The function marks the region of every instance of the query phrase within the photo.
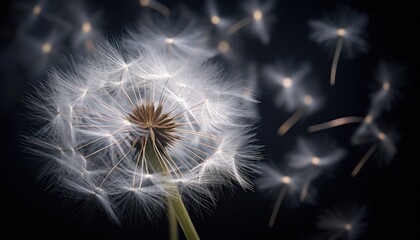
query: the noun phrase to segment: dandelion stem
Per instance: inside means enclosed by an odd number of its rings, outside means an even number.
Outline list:
[[[306,180],[302,188],[302,190],[300,196],[300,202],[304,202],[305,199],[307,195],[309,189],[310,183],[310,181],[308,180]]]
[[[167,198],[167,208],[168,212],[169,230],[169,239],[172,240],[177,240],[179,239],[178,228],[178,224],[176,214],[172,205],[169,198]]]
[[[274,225],[276,218],[277,215],[282,202],[286,193],[287,189],[286,187],[283,187],[280,192],[276,200],[275,205],[272,212],[269,222],[269,226],[271,229]]]
[[[365,118],[363,117],[354,116],[350,116],[348,117],[344,117],[335,119],[327,122],[314,125],[313,125],[307,128],[308,132],[314,132],[323,130],[327,129],[344,125],[354,123],[359,123],[363,122]]]
[[[344,41],[344,37],[339,37],[337,43],[333,59],[331,70],[330,81],[330,85],[334,86],[335,85],[337,68],[340,55],[341,51]]]
[[[252,22],[252,16],[248,16],[244,18],[243,18],[235,23],[230,27],[227,30],[227,34],[228,36],[232,35],[240,29],[244,27],[250,23]]]
[[[375,151],[377,149],[378,145],[378,143],[375,143],[368,151],[363,157],[360,161],[356,166],[352,172],[351,175],[353,177],[355,177],[359,172],[365,164],[367,161]]]
[[[195,240],[200,239],[197,232],[188,213],[180,195],[177,186],[172,183],[167,183],[172,185],[167,196],[168,206],[172,206],[168,211],[168,217],[170,217],[170,211],[172,209],[180,226],[183,231],[185,236],[187,240]],[[155,169],[159,171],[162,171],[165,175],[170,176],[170,173],[168,167],[160,162],[164,162],[164,159],[161,159],[163,154],[157,153],[157,148],[153,148],[154,143],[145,142],[146,146],[145,151],[146,158]]]
[[[150,5],[148,6],[153,9],[154,9],[162,14],[163,16],[168,17],[170,16],[171,12],[168,7],[167,7],[161,3],[157,1],[151,1]]]
[[[302,106],[298,108],[298,109],[287,121],[282,124],[278,130],[278,132],[280,135],[284,135],[303,115],[306,110],[306,106]]]

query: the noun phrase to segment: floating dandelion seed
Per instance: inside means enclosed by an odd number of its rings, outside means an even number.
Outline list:
[[[352,240],[359,239],[361,235],[365,229],[367,225],[365,221],[366,215],[366,207],[352,204],[354,205],[345,205],[333,208],[324,212],[318,219],[317,226],[319,229],[324,231],[324,238],[333,240],[334,239],[347,239]]]
[[[290,167],[302,170],[306,172],[302,189],[300,196],[300,200],[302,203],[305,199],[309,189],[312,180],[319,176],[325,171],[332,165],[343,159],[345,155],[345,149],[338,147],[336,143],[329,139],[323,139],[309,140],[302,138],[297,138],[297,144],[296,149],[290,153],[286,155]]]
[[[297,189],[299,189],[301,180],[299,176],[294,173],[288,174],[282,173],[282,171],[276,166],[265,164],[261,164],[261,176],[254,181],[258,189],[262,191],[266,191],[277,194],[275,202],[269,221],[269,226],[271,229],[274,225],[278,212],[283,201],[287,193],[292,194],[298,193]]]
[[[350,175],[354,178],[360,171],[366,163],[368,159],[370,159],[375,152],[378,151],[380,155],[380,159],[386,164],[390,162],[393,158],[397,152],[396,142],[398,138],[397,134],[396,134],[391,130],[388,132],[383,131],[375,125],[374,125],[366,131],[364,138],[369,140],[370,139],[373,143],[367,152],[363,157],[358,163]]]
[[[232,22],[232,21],[227,18],[223,17],[220,16],[218,9],[214,0],[207,0],[206,3],[206,8],[205,10],[212,25],[214,25],[217,30],[224,30],[233,23]]]
[[[176,12],[168,18],[164,18],[160,16],[152,15],[147,15],[143,16],[138,27],[139,32],[133,32],[129,33],[129,37],[125,43],[131,47],[135,47],[139,45],[144,46],[153,46],[164,49],[175,58],[184,58],[192,55],[196,56],[209,57],[216,55],[216,51],[209,46],[209,32],[207,31],[203,22],[199,21],[194,17],[190,17],[186,11],[181,15]],[[141,42],[137,41],[140,37],[144,40]]]
[[[42,9],[43,8],[39,5],[36,5],[34,6],[32,11],[34,15],[39,15],[41,13]]]
[[[280,135],[284,135],[304,114],[306,112],[311,112],[317,109],[322,101],[318,96],[316,98],[305,89],[303,80],[307,78],[311,70],[310,66],[307,64],[302,64],[297,70],[293,67],[284,67],[286,65],[278,61],[272,65],[265,66],[263,70],[265,76],[269,81],[269,83],[279,89],[277,93],[275,102],[277,107],[285,107],[287,111],[294,111],[294,113],[279,127],[278,132]],[[314,91],[314,87],[311,86],[311,91]]]
[[[270,1],[261,2],[256,0],[249,1],[245,1],[243,6],[247,13],[247,16],[241,19],[228,28],[226,32],[228,36],[235,33],[239,30],[251,24],[251,31],[256,37],[260,39],[263,44],[268,44],[270,39],[269,33],[270,29],[270,25],[272,21],[271,11],[272,11],[275,5],[275,1],[270,0]]]
[[[315,41],[320,44],[333,45],[335,42],[335,49],[331,68],[330,79],[330,84],[334,86],[336,79],[336,75],[338,63],[342,49],[344,49],[351,57],[355,50],[366,50],[366,45],[365,41],[361,36],[368,22],[368,17],[349,8],[341,8],[336,11],[335,19],[326,18],[325,20],[312,20],[308,23],[312,29],[311,38]]]
[[[276,94],[275,103],[276,107],[283,107],[289,112],[294,110],[299,107],[301,103],[301,99],[303,94],[302,81],[307,78],[311,70],[310,65],[306,64],[302,64],[297,68],[293,66],[287,66],[291,65],[277,60],[274,64],[265,66],[263,69],[263,73],[265,77],[269,82],[267,82],[277,90]]]
[[[377,83],[376,91],[371,95],[372,105],[378,106],[378,108],[389,110],[393,103],[396,98],[400,97],[399,87],[404,80],[404,68],[400,65],[396,63],[392,62],[385,61],[381,61],[378,66],[376,72],[375,76]]]
[[[65,71],[55,70],[51,71],[49,81],[29,103],[35,109],[34,120],[40,120],[44,127],[38,129],[36,137],[29,137],[32,151],[49,160],[47,172],[53,173],[63,188],[71,190],[75,195],[97,200],[113,220],[117,221],[125,215],[119,211],[135,206],[143,208],[148,216],[154,216],[162,206],[168,205],[168,214],[174,214],[188,239],[198,239],[197,234],[185,208],[183,200],[203,205],[214,199],[211,188],[236,182],[246,189],[251,185],[245,176],[252,170],[251,162],[256,159],[257,147],[251,144],[253,136],[249,131],[255,115],[245,102],[252,97],[241,97],[240,88],[232,83],[221,83],[224,77],[220,68],[205,58],[190,57],[184,58],[175,58],[163,49],[150,47],[124,48],[102,42],[93,58],[81,64],[70,63]]]
[[[170,9],[161,3],[157,1],[153,0],[139,0],[139,3],[141,7],[150,8],[155,10],[162,14],[163,16],[168,17],[169,17],[171,13]]]

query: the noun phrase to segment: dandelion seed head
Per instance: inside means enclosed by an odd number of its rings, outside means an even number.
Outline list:
[[[314,101],[312,96],[310,95],[306,95],[303,97],[303,101],[305,105],[309,105],[313,104],[313,100]]]
[[[344,228],[346,231],[350,231],[352,229],[352,225],[350,223],[346,223],[344,226]]]
[[[52,48],[52,46],[50,42],[44,42],[46,43],[42,44],[41,49],[43,53],[47,54],[51,52]]]
[[[38,15],[41,13],[42,9],[42,7],[38,5],[37,5],[35,6],[34,6],[32,10],[33,14]]]
[[[284,176],[281,178],[281,182],[285,184],[289,184],[291,181],[290,177],[288,176]]]
[[[86,21],[86,23],[85,21],[82,25],[82,29],[84,33],[89,33],[91,31],[92,27],[91,23]]]
[[[220,19],[219,16],[215,15],[211,16],[211,20],[210,18],[212,24],[216,25],[220,23]]]
[[[286,88],[290,88],[291,87],[293,83],[291,79],[291,78],[286,77],[286,79],[285,77],[282,81],[282,85]]]
[[[258,21],[262,19],[263,15],[262,11],[258,9],[254,11],[252,15],[254,20]]]
[[[382,88],[386,91],[390,89],[390,83],[388,82],[384,82],[382,86]]]
[[[311,159],[311,164],[315,165],[319,165],[320,163],[320,158],[315,156],[314,155]]]
[[[66,173],[57,177],[64,188],[77,194],[93,194],[116,222],[122,216],[119,204],[130,204],[120,200],[128,194],[145,209],[162,208],[174,182],[182,188],[183,198],[193,202],[199,200],[199,196],[215,199],[210,188],[236,182],[244,188],[251,187],[247,176],[252,170],[252,160],[258,159],[257,148],[252,144],[253,136],[249,129],[255,118],[254,108],[248,108],[255,100],[250,96],[241,98],[242,88],[238,83],[229,81],[220,66],[201,56],[168,54],[167,49],[150,45],[124,48],[104,42],[98,44],[96,55],[79,63],[72,62],[65,71],[57,69],[51,71],[48,83],[31,102],[36,112],[35,116],[45,125],[36,131],[41,137],[32,143],[36,153],[46,157],[53,164],[47,164],[52,175]],[[90,173],[86,174],[85,169],[89,169]]]
[[[340,37],[344,37],[345,36],[347,32],[346,33],[346,29],[342,28],[338,28],[337,31],[337,35]]]
[[[229,43],[227,41],[223,40],[221,41],[220,41],[217,47],[219,52],[221,53],[225,53],[229,51],[230,47]]]
[[[382,141],[386,139],[386,137],[385,133],[381,132],[380,131],[377,135],[378,139]]]
[[[166,40],[165,40],[167,44],[173,44],[174,43],[174,39],[172,38],[166,38]]]

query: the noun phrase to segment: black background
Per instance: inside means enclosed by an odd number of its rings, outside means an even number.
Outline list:
[[[365,114],[369,103],[368,94],[373,81],[373,71],[380,59],[395,60],[406,67],[406,78],[401,91],[401,97],[391,112],[382,117],[382,122],[395,126],[401,136],[397,155],[390,166],[382,167],[370,162],[356,178],[351,178],[349,173],[368,148],[350,146],[349,139],[356,126],[351,125],[320,133],[334,138],[350,152],[347,157],[334,174],[334,178],[328,179],[319,187],[318,205],[304,205],[296,209],[281,208],[275,227],[270,230],[267,225],[273,202],[257,192],[237,190],[232,194],[228,191],[221,197],[216,207],[212,208],[212,213],[191,214],[200,236],[205,239],[309,239],[317,234],[315,226],[316,218],[322,210],[343,202],[358,202],[368,206],[367,228],[362,239],[420,239],[420,230],[418,154],[418,115],[419,45],[419,15],[412,1],[335,1],[331,0],[313,1],[283,1],[277,2],[275,13],[277,20],[273,27],[270,45],[264,46],[245,34],[243,38],[245,55],[259,64],[267,64],[277,58],[311,62],[314,67],[314,79],[326,98],[326,102],[321,110],[301,121],[284,137],[276,136],[276,129],[289,115],[273,106],[273,95],[264,86],[260,88],[260,101],[259,108],[261,115],[258,133],[259,143],[265,146],[263,154],[266,158],[281,161],[282,156],[293,147],[296,136],[310,136],[304,131],[308,125],[341,116]],[[105,215],[89,213],[76,207],[71,201],[45,191],[43,183],[36,183],[34,179],[39,169],[21,150],[18,134],[27,134],[26,121],[22,116],[28,110],[23,107],[21,101],[26,91],[30,91],[29,83],[36,85],[38,76],[26,76],[22,74],[8,74],[12,71],[26,71],[18,67],[20,58],[25,57],[21,54],[2,56],[1,92],[8,96],[1,109],[1,163],[1,233],[16,237],[26,235],[32,237],[105,237],[145,239],[167,239],[167,222],[163,216],[150,222],[145,219],[120,227],[110,222]],[[361,12],[368,13],[370,20],[367,31],[370,51],[353,59],[345,59],[340,62],[337,79],[338,83],[334,88],[328,86],[330,59],[326,51],[308,39],[309,31],[307,20],[321,18],[324,13],[344,3]],[[108,1],[88,1],[88,6],[104,9],[104,35],[121,33],[121,27],[133,25],[142,13],[136,2]],[[10,2],[2,2],[1,33],[2,54],[10,50],[18,23],[15,17],[18,12]],[[241,16],[237,0],[218,3],[224,15]],[[180,1],[193,10],[199,12],[204,10],[204,2],[200,1]],[[178,3],[173,1],[161,1],[171,7]]]

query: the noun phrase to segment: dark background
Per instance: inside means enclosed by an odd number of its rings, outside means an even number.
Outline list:
[[[366,114],[369,103],[368,94],[374,81],[373,72],[380,59],[397,61],[406,67],[406,77],[401,90],[401,97],[392,110],[381,118],[383,123],[396,127],[401,138],[398,144],[398,154],[389,166],[380,167],[372,161],[368,163],[356,178],[350,178],[350,172],[368,148],[351,146],[349,139],[356,127],[351,125],[318,133],[333,138],[350,153],[333,173],[333,177],[325,180],[318,190],[318,204],[306,205],[291,209],[286,205],[281,208],[273,230],[267,227],[273,199],[268,199],[258,192],[244,191],[237,187],[233,195],[228,191],[221,197],[216,207],[212,208],[212,213],[191,214],[201,239],[309,239],[318,233],[315,226],[317,216],[325,209],[344,202],[357,202],[368,206],[367,227],[362,239],[420,239],[420,230],[418,154],[419,119],[413,114],[418,114],[419,74],[419,39],[416,35],[420,28],[418,13],[412,0],[394,1],[335,1],[331,0],[313,1],[278,1],[274,12],[278,21],[273,25],[270,45],[264,46],[245,33],[242,38],[245,56],[259,65],[270,63],[276,58],[310,62],[314,67],[314,79],[326,99],[322,109],[299,122],[289,133],[282,137],[276,136],[276,129],[290,115],[274,107],[272,94],[264,86],[260,87],[259,108],[261,115],[260,127],[258,133],[259,143],[265,146],[263,153],[266,159],[281,161],[284,154],[293,148],[297,136],[310,136],[305,130],[308,125],[342,116]],[[119,227],[109,221],[105,215],[95,214],[80,210],[72,201],[48,192],[42,183],[36,183],[34,179],[40,167],[21,151],[19,135],[28,133],[26,120],[23,116],[27,108],[23,107],[22,100],[26,91],[31,91],[30,84],[35,84],[42,75],[27,74],[25,67],[21,65],[24,53],[14,52],[16,30],[19,24],[17,16],[23,12],[13,7],[15,3],[2,1],[1,12],[1,95],[1,166],[1,234],[12,234],[13,238],[26,235],[32,237],[108,237],[146,239],[167,239],[167,224],[164,216],[151,222],[144,219],[127,226]],[[324,13],[344,4],[369,15],[370,21],[367,29],[369,52],[352,59],[340,59],[336,86],[332,89],[328,84],[330,60],[326,51],[308,39],[309,33],[308,20],[321,18]],[[89,8],[101,8],[103,12],[103,33],[107,36],[120,33],[122,27],[134,25],[143,11],[134,1],[87,1]],[[242,16],[238,1],[218,1],[223,14],[238,19]],[[203,12],[204,1],[185,0],[181,2],[196,12]],[[171,8],[179,2],[161,1]]]

